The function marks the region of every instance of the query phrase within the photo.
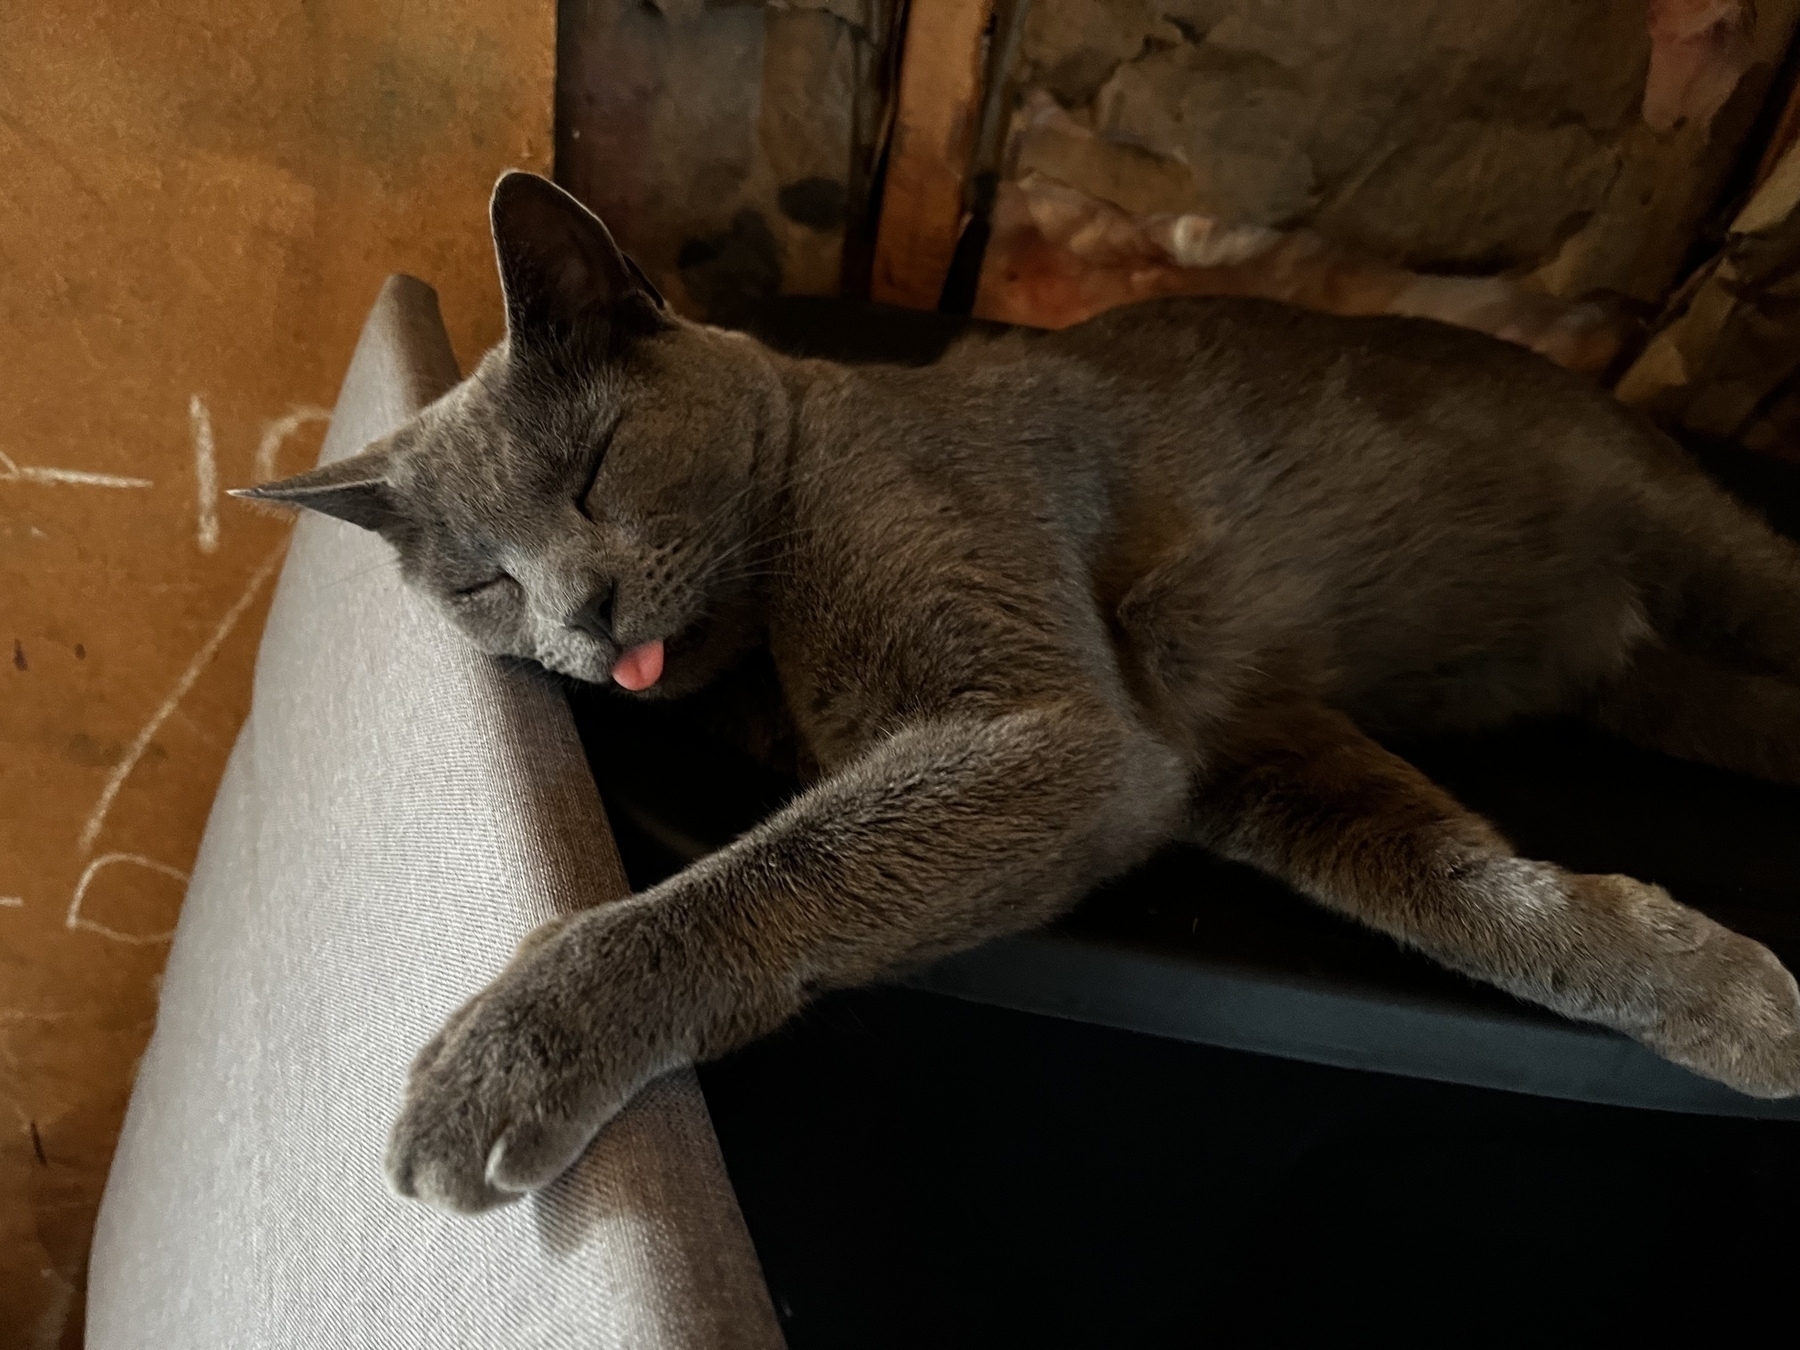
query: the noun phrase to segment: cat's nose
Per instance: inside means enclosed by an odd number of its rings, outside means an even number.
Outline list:
[[[603,584],[565,620],[567,625],[581,630],[598,639],[609,642],[614,640],[613,626],[613,610],[616,586],[609,582]]]

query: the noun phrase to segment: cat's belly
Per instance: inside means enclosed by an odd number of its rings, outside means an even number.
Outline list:
[[[1454,613],[1430,603],[1409,610],[1405,597],[1396,597],[1387,613],[1374,620],[1360,609],[1318,629],[1311,667],[1319,673],[1322,697],[1370,728],[1398,731],[1477,730],[1520,717],[1556,714],[1572,710],[1603,683],[1622,673],[1633,650],[1652,632],[1641,603],[1630,585],[1608,577],[1587,577],[1564,588],[1499,597],[1490,605],[1468,603]]]
[[[1230,717],[1235,706],[1291,697],[1316,698],[1344,710],[1372,731],[1475,730],[1517,718],[1568,711],[1626,666],[1632,651],[1652,631],[1634,586],[1605,564],[1535,574],[1529,567],[1471,588],[1466,573],[1387,578],[1379,589],[1328,576],[1225,576],[1201,560],[1190,570],[1167,568],[1128,593],[1117,612],[1121,662],[1156,723],[1192,732],[1207,722]]]

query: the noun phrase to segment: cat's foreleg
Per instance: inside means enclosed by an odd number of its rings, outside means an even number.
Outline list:
[[[479,1210],[550,1182],[577,1157],[594,1133],[647,1081],[673,1067],[722,1053],[774,1028],[821,990],[867,981],[894,967],[1042,923],[1075,902],[1089,887],[1142,859],[1180,830],[1189,775],[1176,755],[1142,730],[1093,703],[1071,700],[990,716],[945,716],[920,721],[885,740],[758,829],[651,891],[560,920],[529,938],[514,961],[418,1058],[390,1148],[389,1175],[398,1190],[452,1209]]]
[[[1445,964],[1572,1017],[1619,1029],[1679,1064],[1757,1096],[1800,1094],[1800,993],[1792,976],[1766,948],[1673,901],[1664,890],[1627,877],[1578,874],[1518,857],[1493,828],[1404,761],[1383,750],[1338,713],[1316,706],[1284,706],[1247,718],[1195,797],[1197,839],[1220,853],[1269,872],[1326,906],[1397,938]]]

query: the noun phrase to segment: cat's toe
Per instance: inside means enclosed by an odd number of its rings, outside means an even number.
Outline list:
[[[493,1165],[505,1156],[505,1144],[521,1127],[544,1118],[556,1102],[568,1099],[577,1057],[569,1029],[515,977],[505,976],[453,1016],[416,1061],[409,1078],[405,1102],[391,1133],[386,1167],[394,1191],[453,1212],[479,1212],[507,1202],[533,1186],[508,1184],[517,1174]],[[553,1172],[534,1182],[540,1186],[552,1178]]]
[[[650,1077],[692,1058],[685,1048],[694,1040],[684,1002],[669,997],[671,963],[644,930],[654,915],[620,906],[594,910],[546,925],[524,941],[517,955],[491,986],[454,1015],[414,1061],[404,1104],[390,1139],[386,1171],[396,1192],[449,1210],[476,1213],[550,1184],[573,1164],[599,1130]]]
[[[477,1213],[516,1198],[518,1193],[491,1186],[486,1177],[487,1138],[493,1131],[492,1124],[481,1119],[471,1101],[452,1101],[444,1092],[415,1087],[392,1131],[385,1166],[392,1189],[401,1196],[418,1199],[443,1210]]]
[[[474,1213],[502,1205],[550,1184],[576,1162],[598,1131],[621,1108],[627,1094],[572,1090],[567,1074],[521,1070],[517,1062],[498,1069],[493,1056],[471,1051],[463,1037],[452,1036],[427,1069],[416,1072],[404,1106],[391,1134],[386,1165],[390,1182],[396,1193],[454,1212]],[[482,1016],[478,1013],[463,1028],[479,1030]]]
[[[592,1141],[604,1121],[561,1116],[523,1120],[508,1127],[490,1149],[486,1161],[484,1180],[490,1189],[510,1197],[544,1188],[571,1167]]]

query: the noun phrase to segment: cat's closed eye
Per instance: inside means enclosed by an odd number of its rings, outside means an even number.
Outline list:
[[[470,585],[459,588],[451,592],[452,598],[461,601],[487,597],[498,593],[505,587],[516,585],[516,581],[507,573],[502,572]]]
[[[616,422],[601,438],[591,454],[591,465],[573,501],[577,509],[585,518],[592,519],[587,502],[594,489],[616,430]]]

